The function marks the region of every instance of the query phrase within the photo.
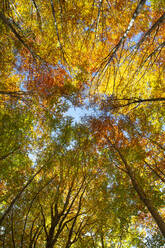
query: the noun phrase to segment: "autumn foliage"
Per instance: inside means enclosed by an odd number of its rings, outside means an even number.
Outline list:
[[[163,0],[138,1],[128,0],[79,0],[48,0],[2,0],[0,4],[0,169],[0,246],[18,248],[51,248],[55,247],[74,248],[124,248],[163,247],[165,234],[165,206],[164,202],[165,164],[165,88],[164,77],[165,17]]]

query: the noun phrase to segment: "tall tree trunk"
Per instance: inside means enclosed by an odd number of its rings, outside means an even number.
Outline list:
[[[155,207],[153,205],[150,199],[149,200],[141,186],[137,181],[135,177],[134,173],[123,156],[120,152],[119,150],[118,152],[124,164],[130,178],[133,186],[139,196],[141,200],[148,209],[158,226],[164,237],[165,237],[165,223]]]
[[[149,198],[148,198],[140,184],[138,182],[132,169],[129,165],[120,151],[116,146],[112,144],[110,140],[107,138],[106,138],[108,142],[114,149],[119,155],[121,159],[125,166],[126,171],[127,169],[127,174],[128,174],[131,180],[133,186],[139,197],[144,204],[148,209],[150,213],[154,219],[163,235],[165,238],[165,223],[155,207],[154,208],[153,204]]]

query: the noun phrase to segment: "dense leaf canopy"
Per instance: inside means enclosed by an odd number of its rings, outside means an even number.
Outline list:
[[[164,80],[165,56],[165,25],[164,0],[91,0],[1,0],[0,5],[0,193],[0,247],[18,248],[62,248],[128,248],[163,247],[165,240],[165,119],[165,84]],[[74,118],[74,110],[77,114],[77,123]]]

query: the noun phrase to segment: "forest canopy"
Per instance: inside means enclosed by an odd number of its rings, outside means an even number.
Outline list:
[[[4,248],[57,248],[136,248],[162,248],[165,242],[165,98],[165,83],[164,79],[165,65],[165,0],[159,0],[58,0],[1,0],[0,5],[0,195],[0,246]],[[75,121],[73,111],[77,112]]]

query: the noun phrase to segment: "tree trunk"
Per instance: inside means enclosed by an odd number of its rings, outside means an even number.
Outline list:
[[[110,146],[114,148],[114,149],[119,155],[121,159],[125,166],[126,171],[127,169],[127,174],[128,174],[131,180],[133,186],[139,197],[144,204],[148,209],[148,210],[154,219],[164,237],[165,237],[165,223],[155,207],[153,205],[151,201],[146,195],[140,184],[137,181],[131,167],[129,165],[120,151],[114,144],[112,144],[110,140],[106,137],[106,139],[110,145]]]
[[[128,164],[127,162],[119,150],[115,148],[120,156],[124,164],[128,174],[131,180],[133,186],[135,190],[139,196],[141,200],[148,209],[158,226],[164,237],[165,237],[165,223],[155,207],[153,205],[150,199],[149,200],[141,186],[137,181],[134,175],[134,173],[131,168]]]

